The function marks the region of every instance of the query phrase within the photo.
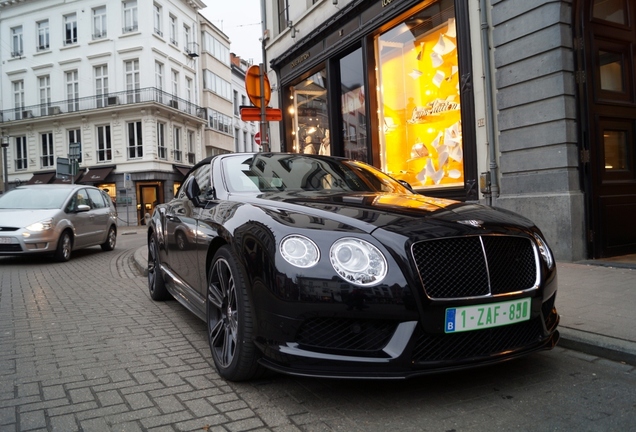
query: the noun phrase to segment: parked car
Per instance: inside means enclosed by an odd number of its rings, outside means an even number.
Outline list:
[[[58,261],[69,261],[72,251],[91,246],[100,245],[103,250],[108,251],[115,249],[117,233],[117,213],[109,196],[97,188],[85,185],[46,184],[20,186],[0,196],[0,255],[50,254]]]
[[[305,154],[256,153],[222,155],[205,159],[191,169],[174,199],[155,208],[148,227],[148,282],[150,295],[155,301],[173,297],[207,323],[209,344],[215,365],[222,378],[239,381],[258,377],[266,369],[303,376],[358,378],[399,378],[500,362],[556,346],[559,316],[555,307],[557,276],[554,258],[540,230],[529,220],[507,210],[423,196],[371,166],[352,160]],[[180,247],[177,232],[187,233],[188,247]]]

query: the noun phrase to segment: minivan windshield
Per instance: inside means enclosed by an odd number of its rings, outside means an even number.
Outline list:
[[[16,188],[0,196],[0,209],[57,209],[61,208],[66,199],[69,195],[70,189],[60,189],[48,188],[44,189],[34,188]]]

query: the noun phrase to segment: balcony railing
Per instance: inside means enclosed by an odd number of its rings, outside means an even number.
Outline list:
[[[137,90],[126,91],[60,101],[5,110],[0,111],[0,124],[18,120],[40,118],[55,116],[66,113],[79,112],[100,109],[109,109],[123,105],[157,103],[178,111],[207,120],[206,110],[192,103],[156,88],[145,88]]]

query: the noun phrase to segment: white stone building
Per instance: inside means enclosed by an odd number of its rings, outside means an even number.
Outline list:
[[[234,150],[233,140],[232,87],[230,52],[230,40],[223,32],[202,15],[199,15],[202,48],[200,61],[201,73],[200,83],[202,91],[201,105],[207,108],[207,123],[204,134],[204,156],[209,156],[231,152]]]
[[[198,10],[206,6],[201,0],[112,1],[98,0],[24,0],[19,2],[0,1],[0,98],[0,130],[6,144],[7,190],[18,184],[72,181],[96,185],[104,189],[117,201],[121,224],[137,224],[158,203],[170,199],[183,178],[183,172],[203,156],[204,131],[207,120],[205,109],[201,109],[199,50],[201,33]],[[59,158],[65,158],[76,149],[79,160],[79,174],[73,179],[56,179]]]

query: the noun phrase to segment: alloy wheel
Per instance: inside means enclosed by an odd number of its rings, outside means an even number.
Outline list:
[[[237,297],[235,281],[229,264],[226,260],[221,258],[214,263],[208,287],[208,335],[211,349],[219,367],[227,368],[231,364],[235,354],[237,345],[238,322]]]

